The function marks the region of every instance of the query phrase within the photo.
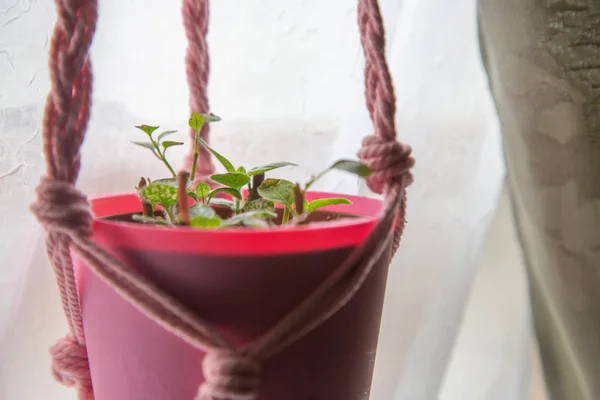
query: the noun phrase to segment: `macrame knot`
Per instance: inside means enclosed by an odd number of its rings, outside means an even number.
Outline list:
[[[72,335],[68,335],[56,341],[58,342],[49,350],[52,358],[52,373],[56,380],[65,386],[70,387],[74,386],[78,389],[85,399],[91,399],[92,385],[88,361],[87,353],[85,345],[81,345],[74,339]]]
[[[258,392],[260,368],[258,364],[252,360],[244,356],[237,354],[232,351],[215,351],[207,353],[203,361],[203,373],[205,381],[201,386],[196,400],[254,400],[258,397]]]
[[[359,159],[373,171],[366,181],[369,188],[374,192],[379,194],[383,193],[385,186],[395,184],[404,178],[404,187],[408,187],[412,183],[413,179],[410,169],[414,166],[414,160],[411,154],[412,151],[410,147],[395,140],[384,139],[376,135],[369,135],[363,140],[361,149],[358,154]]]
[[[89,203],[85,195],[78,191],[73,184],[66,182],[44,177],[41,181],[36,190],[37,196],[37,202],[32,206],[32,210],[36,217],[48,232],[58,232],[73,235],[80,235],[87,236],[91,235],[91,229],[92,215],[90,211]]]

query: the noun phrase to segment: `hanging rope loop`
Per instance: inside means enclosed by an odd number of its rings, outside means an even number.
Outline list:
[[[33,213],[44,228],[49,232],[63,233],[72,236],[91,236],[91,231],[92,215],[90,211],[90,206],[87,197],[68,182],[56,180],[45,176],[41,181],[36,190],[37,196],[37,201],[32,207]]]
[[[377,135],[369,135],[363,140],[361,149],[358,154],[359,159],[373,171],[366,181],[369,188],[374,192],[379,194],[384,193],[386,185],[391,186],[399,184],[403,184],[403,189],[409,186],[413,180],[411,169],[415,163],[410,146],[401,143],[395,140],[389,140]]]

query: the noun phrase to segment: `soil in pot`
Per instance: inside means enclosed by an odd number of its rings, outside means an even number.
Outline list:
[[[316,210],[309,214],[302,224],[304,225],[316,222],[325,222],[351,218],[357,218],[362,217],[359,215],[322,210]],[[133,219],[133,215],[141,215],[141,213],[131,213],[119,214],[103,217],[101,219],[117,221],[123,222],[142,223]],[[226,219],[231,217],[233,212],[229,207],[221,206],[218,205],[213,207],[219,217]],[[283,209],[278,208],[275,211],[278,217],[273,219],[273,221],[276,225],[281,225],[283,214]],[[155,215],[160,216],[162,215],[159,210]]]

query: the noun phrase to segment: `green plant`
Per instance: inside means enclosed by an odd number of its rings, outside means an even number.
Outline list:
[[[274,226],[276,217],[276,204],[283,209],[281,224],[296,223],[303,223],[309,214],[318,209],[327,206],[352,203],[344,198],[325,198],[307,202],[306,193],[315,182],[331,170],[341,170],[365,177],[371,174],[369,168],[356,161],[350,160],[339,160],[323,171],[315,175],[303,186],[285,179],[265,178],[265,174],[279,168],[297,165],[290,162],[276,162],[248,169],[242,166],[235,167],[231,161],[208,145],[201,137],[202,127],[207,123],[217,122],[221,119],[213,114],[202,114],[193,112],[189,120],[189,125],[195,132],[194,150],[191,173],[184,171],[176,174],[166,158],[166,149],[183,144],[182,142],[164,141],[165,137],[177,131],[164,131],[155,140],[153,134],[159,128],[146,125],[137,126],[149,137],[149,142],[133,142],[151,150],[154,155],[165,164],[172,177],[151,181],[142,177],[136,188],[143,205],[143,214],[132,217],[139,222],[166,225],[185,225],[204,228],[213,228],[233,226],[264,227]],[[205,182],[194,183],[196,166],[200,145],[205,147],[220,163],[225,169],[224,173],[213,174],[209,179],[218,186],[213,189]],[[228,215],[224,216],[217,213],[215,206],[230,210]],[[244,186],[248,189],[246,198],[242,191]]]
[[[174,130],[161,132],[155,140],[153,136],[154,132],[160,127],[157,126],[141,125],[135,127],[146,133],[149,139],[149,142],[133,142],[134,144],[151,150],[154,155],[165,164],[165,165],[174,178],[176,174],[174,170],[166,159],[166,152],[168,148],[176,146],[183,145],[183,142],[169,141],[164,141],[163,139],[172,134],[177,133]]]

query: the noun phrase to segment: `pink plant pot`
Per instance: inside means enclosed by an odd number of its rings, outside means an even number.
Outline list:
[[[380,200],[347,196],[354,204],[335,206],[332,210],[360,215],[364,217],[294,227],[265,230],[247,229],[202,230],[186,228],[167,228],[99,219],[94,220],[94,240],[129,266],[136,269],[218,328],[233,342],[241,345],[257,338],[312,292],[349,254],[369,233],[382,206]],[[193,400],[203,379],[201,366],[204,354],[162,328],[131,305],[102,281],[75,256],[75,266],[81,298],[83,318],[93,385],[96,400]],[[387,250],[378,261],[361,289],[346,306],[322,325],[263,364],[259,400],[365,400],[369,397],[391,250]],[[101,196],[91,201],[95,217],[141,211],[141,204],[135,194]],[[309,193],[308,200],[336,196],[326,193]]]

